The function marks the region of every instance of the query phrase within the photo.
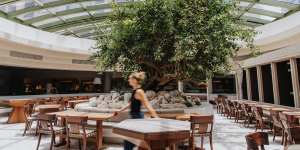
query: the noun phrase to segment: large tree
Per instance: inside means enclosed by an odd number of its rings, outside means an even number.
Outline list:
[[[97,40],[97,45],[98,51],[94,54],[97,64],[97,68],[101,71],[115,69],[126,72],[138,71],[144,71],[148,74],[148,79],[147,83],[156,83],[161,86],[172,80],[189,81],[200,81],[209,77],[215,73],[226,70],[230,67],[230,58],[232,58],[240,47],[239,43],[244,43],[245,47],[253,48],[253,37],[255,33],[252,29],[243,25],[237,16],[238,7],[237,6],[238,2],[234,0],[143,0],[145,1],[132,2],[125,4],[113,4],[113,12],[104,23],[109,24],[108,28],[103,28],[103,25],[99,25],[98,31],[100,35]]]

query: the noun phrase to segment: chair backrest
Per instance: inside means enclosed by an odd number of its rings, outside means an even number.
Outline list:
[[[289,141],[292,141],[292,137],[290,127],[291,129],[290,123],[289,125],[288,119],[286,115],[280,112],[279,114],[279,118],[285,131],[286,134],[287,132],[288,136],[287,137]]]
[[[256,120],[262,121],[263,120],[262,117],[261,113],[258,107],[253,107],[253,111],[255,115]]]
[[[81,135],[86,136],[86,129],[88,117],[72,116],[67,116],[66,118],[67,134],[71,136],[74,135],[83,134]]]
[[[249,112],[247,110],[247,106],[246,105],[242,103],[241,106],[242,109],[247,116],[248,116]]]
[[[213,129],[214,117],[213,115],[201,116],[203,115],[194,115],[196,116],[191,116],[190,120],[191,122],[191,126],[192,134],[195,133],[203,134],[206,133],[211,133]]]
[[[247,150],[259,150],[259,147],[261,150],[265,150],[264,145],[269,145],[268,133],[262,132],[254,132],[256,133],[252,133],[245,136],[247,144]]]
[[[279,114],[279,118],[284,128],[286,129],[290,128],[290,126],[288,122],[287,116],[284,114],[280,112]]]
[[[281,122],[279,120],[279,113],[277,111],[271,110],[270,113],[272,120],[273,124],[281,125],[282,126]]]
[[[43,133],[49,133],[54,131],[53,128],[54,124],[57,120],[56,121],[56,117],[55,115],[39,114],[37,118],[38,118],[38,132]]]
[[[24,108],[24,112],[26,117],[30,117],[34,112],[34,108],[35,104],[33,103],[29,103],[25,105]]]

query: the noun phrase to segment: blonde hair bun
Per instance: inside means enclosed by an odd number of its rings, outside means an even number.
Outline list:
[[[129,76],[133,78],[134,78],[140,82],[138,83],[142,83],[145,79],[146,77],[146,73],[144,72],[137,72],[133,73]]]

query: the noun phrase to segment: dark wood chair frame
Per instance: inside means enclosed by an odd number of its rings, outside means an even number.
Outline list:
[[[204,138],[205,136],[209,137],[210,145],[211,150],[213,150],[213,141],[212,137],[214,121],[214,116],[212,115],[208,115],[210,116],[191,116],[190,120],[191,122],[191,137],[190,148],[193,150],[195,149],[194,142],[194,138],[197,137],[201,137],[201,147],[203,150]]]
[[[264,145],[269,145],[268,133],[262,132],[254,132],[256,133],[252,133],[245,136],[247,144],[247,150],[265,150]]]

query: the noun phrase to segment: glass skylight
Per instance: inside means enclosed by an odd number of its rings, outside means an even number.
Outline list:
[[[101,14],[109,13],[112,12],[112,9],[108,8],[109,9],[102,9],[95,11],[91,11],[90,13],[94,15]]]
[[[93,1],[81,2],[81,4],[85,7],[93,6],[105,4],[111,3],[111,0],[96,0],[98,1]]]
[[[117,3],[122,3],[140,1],[144,0],[83,0],[81,1],[73,0],[7,0],[0,3],[0,13],[5,14],[3,16],[13,21],[19,22],[23,20],[25,25],[31,25],[41,29],[59,34],[68,34],[73,35],[75,33],[81,37],[80,33],[87,34],[85,32],[101,24],[105,30],[108,26],[105,21],[105,17],[109,15],[112,11],[111,4],[113,1]],[[293,13],[297,12],[300,5],[300,0],[242,0],[238,5],[239,9],[233,11],[237,18],[242,19],[245,25],[251,27],[255,27],[263,25],[282,18]],[[80,19],[90,18],[85,22],[81,23]],[[76,20],[75,24],[70,24],[72,20]],[[64,23],[69,23],[65,28]],[[88,37],[92,37],[95,35],[90,35]]]
[[[281,1],[291,3],[300,5],[298,4],[300,4],[300,0],[278,0]]]
[[[56,7],[49,8],[49,10],[56,13],[68,10],[79,8],[81,8],[80,3],[70,3],[72,4],[68,4]]]
[[[60,19],[58,18],[51,18],[49,19],[38,22],[32,24],[35,26],[40,26],[55,22],[60,21]]]
[[[38,4],[32,0],[22,0],[24,1],[19,1],[12,3],[10,3],[0,6],[0,10],[5,12],[8,13],[23,9],[27,8],[32,7],[38,6]]]
[[[27,20],[38,17],[43,16],[49,14],[49,13],[50,12],[45,9],[37,11],[33,12],[30,12],[23,14],[17,16],[18,18],[23,20]]]
[[[261,15],[250,13],[245,13],[244,16],[252,18],[256,18],[261,20],[265,20],[269,22],[270,22],[276,19],[276,18],[268,16]]]
[[[86,12],[79,12],[81,13],[77,13],[68,15],[62,16],[62,18],[67,20],[68,19],[80,17],[84,16],[88,16],[90,15]]]
[[[288,9],[280,7],[278,7],[267,5],[257,3],[257,4],[254,5],[253,8],[260,9],[272,12],[279,13],[287,13],[288,11]]]

